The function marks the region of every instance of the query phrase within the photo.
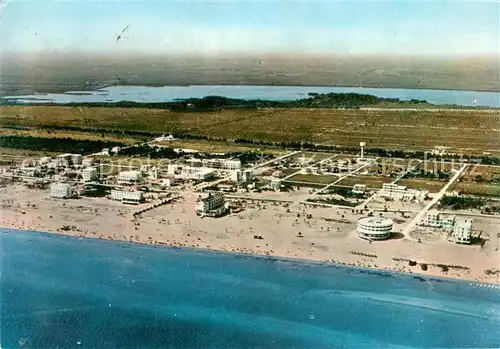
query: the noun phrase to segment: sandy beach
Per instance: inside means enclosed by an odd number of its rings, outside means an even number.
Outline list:
[[[271,256],[295,258],[339,263],[349,265],[418,274],[492,283],[499,283],[499,261],[498,256],[500,220],[484,218],[478,219],[476,224],[486,242],[483,247],[479,245],[459,245],[449,242],[442,233],[424,233],[414,232],[408,237],[395,235],[393,239],[372,243],[358,238],[356,232],[356,220],[364,216],[348,209],[326,208],[300,205],[287,207],[285,203],[266,203],[246,200],[243,211],[218,218],[201,218],[195,215],[194,206],[199,194],[192,192],[183,192],[183,196],[176,202],[155,208],[135,217],[131,214],[142,206],[128,206],[103,198],[82,198],[67,200],[50,199],[48,190],[29,189],[21,185],[1,187],[0,227],[57,233],[83,237],[128,241],[136,243],[191,247]],[[394,229],[397,233],[413,216],[407,213],[405,218],[394,212],[384,212],[382,216],[394,219]],[[427,270],[423,270],[421,264],[427,264]],[[410,266],[410,261],[415,261],[416,265]],[[442,265],[448,266],[444,272]]]

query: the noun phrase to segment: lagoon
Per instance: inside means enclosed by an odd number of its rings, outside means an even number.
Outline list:
[[[0,231],[1,261],[1,348],[242,348],[396,348],[413,348],[500,347],[500,290],[495,286],[371,270],[335,265],[187,249],[159,247],[7,229]]]
[[[346,87],[285,86],[220,85],[193,85],[189,86],[165,86],[161,87],[141,86],[111,86],[93,91],[70,91],[58,94],[53,93],[3,97],[2,100],[17,101],[28,103],[95,103],[127,101],[142,102],[162,102],[190,98],[199,98],[212,95],[243,99],[282,100],[293,100],[307,98],[307,94],[311,92],[320,93],[351,93],[368,94],[386,98],[398,98],[402,100],[416,99],[439,105],[450,105],[500,107],[500,92],[484,92],[452,90],[404,89],[378,88]]]

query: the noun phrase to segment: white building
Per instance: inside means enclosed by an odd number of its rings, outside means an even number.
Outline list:
[[[151,179],[156,179],[154,180],[158,179],[158,168],[156,167],[152,167],[148,172],[148,177]]]
[[[18,169],[17,174],[24,176],[33,177],[38,175],[39,173],[39,171],[37,167],[22,167]]]
[[[164,135],[160,137],[157,137],[153,140],[158,141],[171,141],[175,140],[174,136],[170,134],[168,136]]]
[[[97,168],[93,167],[87,167],[82,170],[82,176],[83,182],[87,182],[96,180],[98,177],[98,172]]]
[[[200,201],[196,203],[196,214],[200,216],[209,216],[216,217],[222,215],[226,211],[225,204],[225,199],[223,193],[210,193],[205,197],[200,200]]]
[[[252,180],[253,174],[251,170],[235,170],[231,171],[231,181],[238,182],[249,182]]]
[[[67,167],[71,165],[71,158],[72,154],[62,154],[56,156],[56,161],[58,165],[58,166],[62,166]]]
[[[182,167],[181,172],[181,177],[186,178],[184,179],[198,180],[202,180],[202,181],[210,179],[214,177],[215,175],[214,171],[211,169],[203,167],[191,167],[187,166],[189,167]]]
[[[353,186],[352,193],[359,194],[364,194],[366,190],[366,184],[356,184]]]
[[[167,174],[170,175],[177,175],[181,173],[181,167],[179,165],[173,164],[168,164],[167,167]]]
[[[118,153],[121,149],[122,148],[118,146],[114,146],[113,148],[112,146],[111,152],[114,153]]]
[[[234,185],[232,184],[220,184],[219,183],[218,188],[221,192],[232,192],[236,191],[236,189]]]
[[[470,244],[471,242],[473,227],[473,219],[457,219],[453,228],[452,236],[455,243]]]
[[[169,187],[175,185],[176,183],[175,179],[173,178],[163,178],[162,181],[162,185]]]
[[[358,219],[357,229],[358,237],[369,240],[382,240],[387,239],[391,236],[393,227],[393,222],[391,219],[374,217],[367,217]]]
[[[90,157],[84,157],[82,160],[82,166],[84,167],[88,167],[93,166],[94,162],[94,158]]]
[[[44,166],[48,165],[52,160],[52,158],[47,156],[45,157],[41,157],[38,162],[40,164],[38,165]]]
[[[118,184],[123,185],[128,185],[140,183],[142,180],[142,173],[139,171],[123,171],[119,173],[118,178]]]
[[[279,191],[281,187],[282,181],[281,183],[281,179],[277,178],[273,178],[270,183],[270,188],[275,191]]]
[[[82,158],[83,158],[81,154],[71,154],[70,158],[73,165],[80,165],[82,162]]]
[[[51,189],[50,196],[53,198],[60,198],[64,199],[73,197],[75,195],[73,187],[70,184],[66,183],[54,183],[51,185]]]
[[[412,189],[408,189],[406,186],[398,185],[394,183],[384,183],[380,192],[380,195],[389,197],[397,199],[403,201],[411,201],[415,200],[420,201],[425,199],[428,195],[428,191],[423,191]]]
[[[123,203],[130,204],[138,204],[144,201],[144,197],[143,192],[139,191],[137,191],[117,190],[113,189],[111,192],[110,198],[113,200],[120,201]]]
[[[100,151],[100,155],[109,156],[110,154],[110,152],[109,148],[103,148],[101,152]]]
[[[426,226],[438,228],[452,228],[455,224],[455,216],[453,215],[445,215],[436,210],[432,210],[427,213],[427,217],[423,220],[422,224]]]
[[[33,159],[24,159],[21,164],[22,167],[34,167],[36,165],[36,161]]]
[[[222,167],[223,169],[232,170],[240,170],[242,166],[241,161],[242,160],[236,159],[225,159],[222,163]]]

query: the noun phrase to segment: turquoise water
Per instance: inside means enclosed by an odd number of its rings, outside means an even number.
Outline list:
[[[343,267],[335,265],[271,259],[174,248],[155,247],[4,229],[0,231],[1,253],[1,348],[315,348],[500,347],[500,293],[498,289],[467,282],[437,279]]]
[[[324,93],[352,93],[369,94],[386,98],[398,98],[402,100],[418,99],[427,101],[434,104],[452,104],[468,106],[479,106],[500,107],[500,92],[486,92],[451,90],[405,89],[379,88],[344,87],[289,86],[262,86],[240,85],[236,86],[228,85],[221,86],[215,85],[194,85],[190,86],[167,86],[161,87],[139,86],[112,86],[102,89],[82,94],[78,92],[39,94],[23,96],[14,96],[2,97],[6,99],[17,100],[29,103],[40,102],[69,103],[116,102],[120,101],[157,102],[170,101],[181,98],[199,98],[211,95],[216,95],[230,98],[274,100],[292,100],[306,98],[309,92]]]

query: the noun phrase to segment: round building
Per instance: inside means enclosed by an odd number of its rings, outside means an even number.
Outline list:
[[[364,239],[371,240],[381,240],[388,239],[391,235],[393,227],[393,220],[386,218],[366,217],[358,220],[357,231],[359,237]]]

